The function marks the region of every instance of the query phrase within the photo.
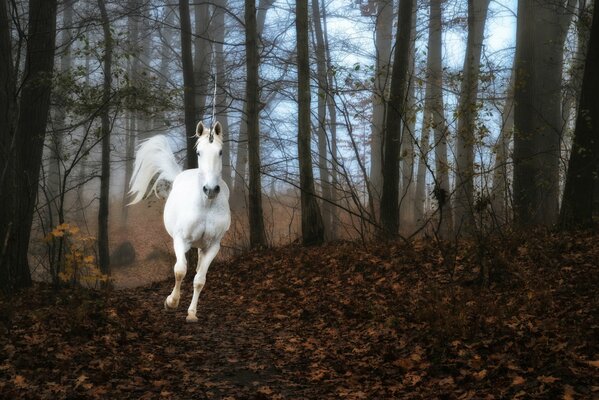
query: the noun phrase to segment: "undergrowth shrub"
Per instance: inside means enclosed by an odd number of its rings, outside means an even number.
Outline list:
[[[60,253],[57,258],[57,265],[54,266],[55,276],[60,282],[73,285],[81,285],[90,287],[94,287],[109,280],[109,276],[102,273],[96,263],[95,248],[95,238],[88,235],[84,235],[75,224],[64,223],[57,226],[45,236],[45,241],[58,249]]]

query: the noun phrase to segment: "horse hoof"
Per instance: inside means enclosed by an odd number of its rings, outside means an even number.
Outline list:
[[[172,305],[174,306],[169,305],[169,298],[167,297],[164,302],[164,306],[165,310],[170,311],[175,310],[177,308],[178,304]]]
[[[198,322],[198,318],[194,315],[187,315],[186,320],[186,322],[191,323],[196,323]]]

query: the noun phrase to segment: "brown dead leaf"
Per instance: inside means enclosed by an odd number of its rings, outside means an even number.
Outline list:
[[[525,383],[525,379],[524,378],[520,376],[515,376],[512,381],[512,385],[520,385]]]
[[[554,383],[559,380],[561,379],[551,376],[540,376],[536,378],[538,379],[537,380],[543,383],[550,384]]]
[[[28,385],[24,376],[20,375],[16,375],[14,379],[13,380],[13,384],[17,387],[22,388],[26,388]]]
[[[484,369],[480,371],[472,374],[475,379],[479,381],[483,379],[487,376],[488,371],[485,369]]]
[[[569,385],[565,385],[564,387],[564,391],[563,400],[574,400],[575,397],[574,396],[576,393],[573,388],[573,387]]]
[[[599,368],[599,360],[596,360],[592,361],[587,361],[587,364],[591,366]]]

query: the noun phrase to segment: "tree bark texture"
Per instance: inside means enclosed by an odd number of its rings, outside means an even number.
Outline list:
[[[9,149],[1,182],[0,193],[3,200],[0,215],[0,285],[4,292],[10,292],[14,289],[31,285],[31,276],[27,256],[32,223],[38,188],[43,147],[50,104],[51,84],[50,76],[53,74],[56,31],[57,0],[30,0],[29,5],[29,14],[26,56],[18,119],[15,131],[2,132],[2,145]],[[10,90],[5,94],[0,94],[2,110],[1,123],[10,126],[13,116],[7,113],[12,110],[13,82],[4,79],[15,77],[12,63],[9,56],[4,62],[8,64],[0,68],[0,83]],[[0,40],[4,56],[10,54],[10,50],[5,53],[4,49],[11,44],[3,23]],[[0,20],[6,21],[6,2],[0,8]]]
[[[298,151],[300,174],[301,206],[302,222],[302,240],[305,245],[321,244],[324,240],[324,227],[318,203],[315,196],[315,188],[312,168],[311,149],[311,138],[310,105],[311,99],[308,31],[309,33],[308,12],[308,0],[296,0],[297,63],[298,67]]]
[[[315,44],[318,90],[317,124],[318,150],[318,166],[319,170],[321,191],[323,199],[322,204],[322,214],[326,240],[332,239],[333,211],[332,187],[331,183],[330,164],[328,160],[329,146],[329,139],[326,132],[327,102],[328,92],[326,51],[324,37],[321,22],[320,8],[318,0],[311,0],[312,6],[312,19],[314,28]]]
[[[384,136],[383,184],[380,212],[382,234],[388,237],[397,235],[399,227],[399,209],[398,205],[399,191],[399,159],[401,143],[401,127],[402,121],[405,117],[405,99],[408,82],[408,76],[411,28],[411,23],[413,12],[413,0],[400,0],[396,43],[390,91],[390,97],[388,102]]]
[[[190,18],[189,0],[179,0],[179,9],[181,29],[181,52],[183,72],[184,96],[184,110],[187,169],[197,168],[197,157],[194,146],[195,144],[196,107],[195,100],[195,89],[194,74],[192,52],[192,42],[191,38],[192,34]]]
[[[560,221],[561,228],[572,228],[589,227],[593,225],[593,213],[594,203],[599,201],[596,197],[599,184],[599,101],[597,97],[599,90],[599,39],[599,8],[596,3],[593,15],[593,20],[584,70],[573,144],[568,169],[561,210]]]
[[[456,190],[455,197],[455,216],[454,220],[456,232],[468,234],[474,230],[474,153],[477,108],[479,68],[487,13],[490,0],[468,0],[468,36],[463,71],[463,79],[461,85],[460,99],[458,108]]]
[[[393,30],[393,0],[378,0],[378,14],[376,18],[375,33],[376,63],[374,81],[373,100],[373,120],[371,126],[371,155],[370,178],[370,190],[369,188],[370,201],[374,203],[372,208],[378,212],[380,205],[380,201],[382,192],[383,176],[383,168],[382,164],[383,156],[383,135],[386,112],[386,106],[388,91],[391,75],[391,65]]]
[[[110,28],[110,24],[106,8],[105,0],[98,0],[98,4],[101,14],[101,19],[104,36],[103,72],[104,78],[103,83],[101,119],[102,150],[101,161],[100,192],[98,219],[98,252],[99,266],[102,273],[108,275],[110,274],[110,266],[108,232],[109,202],[110,176],[110,143],[111,139],[110,112],[111,93],[112,83],[112,65],[113,43],[112,34]]]
[[[259,117],[259,69],[258,38],[255,0],[245,0],[246,47],[247,69],[246,90],[247,112],[248,152],[249,174],[249,192],[248,201],[249,209],[250,247],[255,248],[267,245],[263,217],[261,175]]]
[[[559,178],[559,155],[562,130],[561,96],[564,42],[572,14],[571,8],[576,1],[568,0],[566,7],[560,2],[550,3],[538,0],[519,1],[518,11],[517,40],[515,64],[516,69],[514,123],[515,123],[513,159],[514,163],[514,217],[516,225],[523,227],[544,225],[551,226],[557,222],[558,212]]]

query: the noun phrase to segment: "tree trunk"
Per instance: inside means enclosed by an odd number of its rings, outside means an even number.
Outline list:
[[[493,175],[491,197],[491,203],[494,217],[499,225],[503,225],[509,222],[508,190],[509,184],[508,182],[509,178],[508,173],[509,143],[513,134],[514,118],[514,93],[515,69],[512,69],[511,77],[508,84],[508,88],[502,114],[502,121],[501,130],[495,146],[495,160],[493,170]]]
[[[447,145],[447,138],[448,130],[445,123],[443,94],[442,39],[442,11],[441,6],[442,0],[430,0],[430,21],[428,45],[429,53],[427,64],[429,75],[430,86],[427,90],[427,98],[430,102],[431,116],[431,124],[434,134],[435,172],[433,193],[437,203],[439,218],[437,234],[441,239],[448,239],[453,233],[453,220],[451,210],[451,205],[449,181],[449,169]]]
[[[0,286],[4,292],[10,292],[14,289],[31,285],[31,276],[27,256],[37,192],[43,147],[50,104],[51,80],[47,78],[53,74],[56,30],[56,0],[30,0],[29,5],[29,27],[24,75],[25,79],[21,88],[21,97],[19,115],[15,131],[2,132],[2,143],[9,151],[2,177],[0,190],[3,211],[0,215]],[[7,80],[15,77],[9,50],[5,52],[6,45],[10,46],[10,40],[4,22],[0,31],[0,41],[6,65],[0,68],[0,82],[8,91],[0,95],[2,106],[1,113],[11,111],[14,82]],[[1,123],[10,127],[13,116],[8,113],[0,119]],[[0,20],[7,21],[5,3],[0,8]]]
[[[326,239],[332,239],[331,230],[333,223],[333,212],[331,178],[329,171],[330,165],[328,159],[328,141],[326,130],[326,117],[328,92],[326,51],[325,47],[324,36],[321,24],[321,18],[319,4],[319,0],[312,0],[312,19],[314,28],[316,64],[317,68],[318,96],[317,134],[318,140],[318,166],[319,170],[321,191],[323,199],[322,204],[322,212],[325,235]]]
[[[599,68],[599,7],[595,6],[587,55],[584,70],[581,94],[578,109],[573,146],[568,168],[560,218],[560,224],[562,228],[572,228],[589,227],[593,225],[593,210],[599,184],[599,101],[596,96],[599,91],[599,76],[597,72]]]
[[[181,50],[183,73],[184,95],[184,113],[185,127],[187,169],[197,168],[197,158],[195,150],[195,127],[196,119],[195,89],[192,53],[191,28],[189,4],[189,0],[179,0],[179,9],[181,29]]]
[[[129,183],[131,179],[133,168],[136,131],[137,133],[138,112],[135,104],[136,100],[135,96],[131,96],[131,98],[128,102],[130,109],[126,110],[125,141],[125,170],[122,199],[121,216],[121,226],[126,228],[128,217],[128,205]],[[139,14],[140,7],[139,0],[128,0],[128,29],[129,33],[128,42],[128,51],[135,55],[128,61],[128,73],[133,87],[138,87],[140,82],[139,57],[135,52],[135,48],[140,40],[139,28],[140,22]]]
[[[399,209],[398,205],[399,189],[399,171],[400,137],[402,120],[405,116],[405,97],[408,84],[408,76],[411,28],[411,23],[413,12],[413,0],[400,0],[396,45],[391,84],[384,135],[383,185],[380,214],[383,235],[389,237],[397,234],[399,227]]]
[[[400,225],[404,234],[409,234],[414,228],[414,208],[415,188],[414,177],[416,138],[415,139],[416,116],[415,68],[415,64],[416,56],[415,52],[416,22],[416,5],[414,4],[413,9],[410,54],[409,58],[408,83],[408,87],[406,95],[406,104],[404,122],[402,126],[401,143],[401,178],[400,187],[399,210]]]
[[[248,158],[248,149],[247,122],[245,119],[247,115],[247,100],[243,105],[243,109],[241,117],[242,119],[240,126],[237,144],[236,159],[234,171],[235,176],[234,183],[234,189],[232,197],[232,209],[239,210],[243,208],[245,203],[246,173]],[[257,12],[257,27],[258,39],[262,36],[267,10],[273,5],[274,0],[260,0]],[[257,45],[261,45],[260,39]]]
[[[567,5],[544,2],[537,0],[526,2],[520,1],[518,11],[517,41],[515,65],[516,69],[514,122],[515,122],[513,159],[514,163],[514,218],[517,225],[521,227],[544,225],[551,226],[557,222],[559,185],[559,151],[562,128],[561,115],[561,96],[564,41],[570,21],[575,0],[569,0]]]
[[[474,152],[477,106],[479,67],[487,13],[490,0],[468,0],[468,35],[461,87],[460,99],[458,107],[457,152],[457,162],[455,208],[455,223],[456,232],[471,234],[474,228]]]
[[[371,156],[370,185],[369,194],[371,198],[372,205],[372,209],[378,211],[380,207],[380,202],[382,191],[383,177],[382,173],[383,169],[382,163],[383,155],[383,134],[385,122],[387,95],[389,85],[391,70],[390,66],[391,62],[393,30],[393,0],[378,0],[378,8],[379,12],[376,19],[375,32],[376,64],[374,80],[373,101],[373,119],[371,127]]]
[[[113,42],[108,15],[106,9],[105,0],[98,0],[98,6],[100,10],[104,37],[103,75],[104,75],[102,100],[101,121],[102,148],[101,163],[101,175],[99,207],[98,216],[98,244],[99,266],[102,273],[108,275],[110,274],[109,244],[108,236],[109,199],[110,177],[110,130],[111,130],[109,113],[110,109],[112,80],[112,62]]]
[[[316,199],[311,156],[311,141],[310,104],[311,100],[309,47],[308,36],[309,29],[308,16],[308,0],[296,0],[296,7],[297,62],[298,68],[298,151],[300,176],[302,227],[302,240],[305,245],[319,244],[324,241],[324,227],[318,203]]]
[[[216,97],[216,119],[220,122],[225,133],[229,134],[228,110],[226,85],[225,62],[225,57],[223,47],[225,39],[225,12],[227,4],[226,0],[216,0],[213,16],[214,32],[215,41],[214,45],[215,49],[215,61],[217,80],[219,88]],[[223,178],[229,187],[232,187],[231,178],[231,158],[230,141],[226,140],[223,144]]]
[[[257,31],[255,0],[245,0],[246,49],[247,67],[246,92],[249,169],[249,194],[248,198],[250,233],[250,246],[254,248],[267,245],[263,218],[261,177],[259,119],[259,64],[258,43],[259,39]]]

